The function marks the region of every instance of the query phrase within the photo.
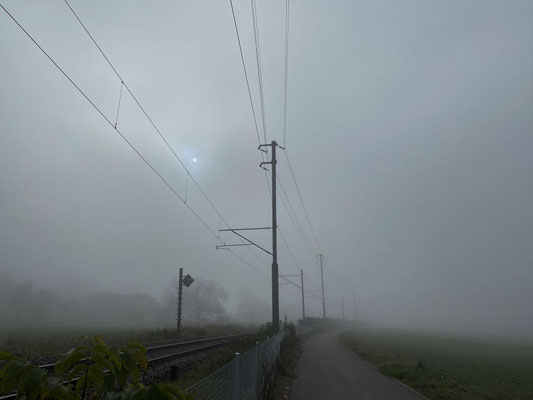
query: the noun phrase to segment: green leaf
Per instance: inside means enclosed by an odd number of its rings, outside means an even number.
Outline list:
[[[136,362],[131,356],[129,353],[122,353],[121,356],[123,363],[124,366],[128,372],[130,378],[133,382],[135,385],[139,380],[140,376],[139,367],[138,367]]]
[[[134,342],[130,342],[127,346],[127,348],[132,349],[136,349],[141,352],[144,353],[146,353],[146,348],[141,344],[139,342],[133,341]]]
[[[139,345],[135,343],[131,343],[125,350],[127,351],[124,351],[130,354],[130,355],[141,368],[145,371],[147,370],[147,366],[146,349],[141,345]]]
[[[113,392],[115,384],[115,381],[114,376],[110,375],[111,374],[106,374],[104,377],[104,383],[102,387],[102,392]]]
[[[99,392],[101,391],[103,386],[104,386],[104,375],[99,366],[97,365],[93,365],[89,368],[88,375],[88,379],[91,384],[96,391]]]
[[[46,375],[46,372],[37,367],[29,364],[24,372],[23,378],[19,384],[19,392],[21,389],[25,393],[27,398],[36,398],[40,392],[44,384],[44,379]]]
[[[75,388],[78,393],[81,393],[86,387],[87,377],[84,373],[78,380],[76,383]]]
[[[55,377],[51,378],[49,377],[47,381],[46,387],[41,394],[41,399],[62,400],[80,400],[76,393],[64,386],[62,380]]]
[[[86,369],[89,367],[85,364],[82,363],[75,365],[69,372],[66,378],[67,382],[69,382],[73,379],[82,374],[86,372]]]
[[[57,375],[62,375],[73,365],[77,363],[81,360],[86,358],[87,355],[84,350],[86,349],[83,345],[70,350],[66,353],[62,354],[56,362],[55,367],[55,371]]]
[[[120,388],[123,389],[126,387],[127,383],[128,375],[128,371],[124,368],[119,369],[117,372],[114,376]]]
[[[0,373],[0,376],[2,379],[0,383],[0,391],[5,394],[7,394],[13,391],[18,388],[24,375],[26,369],[29,364],[28,362],[20,360],[12,360],[5,366]]]
[[[113,363],[117,371],[118,370],[122,368],[122,364],[119,353],[116,351],[107,347],[107,346],[96,345],[93,349],[94,354],[99,354]]]
[[[111,371],[113,371],[114,365],[111,361],[100,353],[92,353],[90,360],[96,365],[100,365],[98,366],[102,369],[107,369]]]
[[[1,351],[0,349],[0,360],[13,360],[17,359],[17,357],[10,353],[6,351]]]

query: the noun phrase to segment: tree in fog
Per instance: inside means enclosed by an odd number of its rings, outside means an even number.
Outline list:
[[[240,294],[239,299],[238,311],[239,315],[239,319],[243,322],[251,324],[264,321],[269,319],[271,310],[269,304],[264,301],[260,300],[254,296],[253,292],[248,289],[243,289]]]
[[[185,319],[192,320],[196,322],[217,320],[225,314],[224,304],[228,297],[226,290],[220,287],[215,283],[211,281],[201,279],[197,279],[190,287],[183,289],[183,314]]]

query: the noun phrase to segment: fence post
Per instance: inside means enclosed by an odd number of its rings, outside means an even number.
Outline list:
[[[239,400],[240,398],[240,384],[239,380],[240,376],[240,353],[236,352],[238,353],[235,353],[235,361],[234,382],[234,400]]]

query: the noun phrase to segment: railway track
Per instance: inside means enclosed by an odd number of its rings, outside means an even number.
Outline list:
[[[236,334],[199,339],[156,346],[146,348],[146,354],[149,368],[164,363],[187,357],[213,349],[230,343],[238,339],[255,334],[255,332],[251,333]],[[49,364],[41,365],[38,367],[47,371],[54,374],[55,368],[55,362]],[[5,395],[0,396],[0,400],[16,399],[16,394]]]

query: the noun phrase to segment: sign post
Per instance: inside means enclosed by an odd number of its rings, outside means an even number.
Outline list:
[[[188,273],[184,278],[183,273],[183,268],[180,268],[179,271],[178,287],[177,306],[177,334],[180,335],[181,326],[182,304],[182,298],[183,286],[188,287],[195,281]]]

